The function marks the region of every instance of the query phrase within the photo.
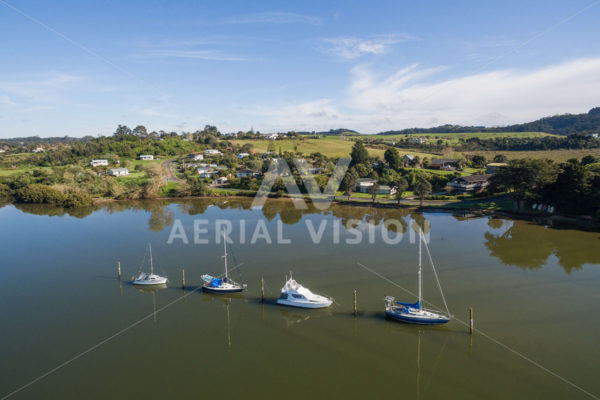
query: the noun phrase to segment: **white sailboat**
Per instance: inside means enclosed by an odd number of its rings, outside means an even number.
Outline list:
[[[247,285],[245,284],[240,284],[235,282],[228,277],[227,252],[227,245],[225,233],[223,231],[224,253],[224,278],[222,279],[213,277],[209,275],[202,275],[201,277],[205,282],[202,287],[203,291],[214,293],[218,293],[222,294],[227,293],[236,293],[241,292],[246,289]]]
[[[280,298],[276,301],[278,304],[295,307],[315,309],[320,308],[328,308],[333,302],[333,300],[324,296],[315,294],[295,281],[290,274],[290,278],[286,282],[281,290]]]
[[[385,299],[385,308],[386,316],[397,321],[408,323],[430,325],[443,324],[449,322],[451,316],[441,288],[429,250],[425,242],[425,245],[434,274],[436,282],[441,294],[444,305],[446,309],[446,314],[439,311],[429,310],[422,307],[422,261],[421,250],[423,239],[423,233],[419,229],[419,259],[418,282],[418,301],[415,303],[408,303],[396,301],[394,297],[388,296]]]
[[[142,272],[138,275],[138,277],[134,279],[132,283],[135,285],[143,285],[147,286],[152,285],[165,285],[167,281],[167,278],[154,274],[152,253],[151,244],[149,244],[150,262],[150,266],[151,270],[150,273]]]

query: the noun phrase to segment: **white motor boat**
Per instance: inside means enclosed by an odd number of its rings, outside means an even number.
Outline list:
[[[145,286],[158,285],[165,285],[167,281],[167,278],[154,274],[153,266],[153,262],[151,246],[149,243],[150,261],[150,273],[144,272],[140,272],[137,278],[134,279],[132,283],[135,285]]]
[[[303,308],[317,309],[318,308],[328,308],[333,302],[333,300],[324,296],[318,295],[313,293],[308,289],[304,287],[297,282],[290,276],[282,288],[280,297],[276,302],[282,305]]]

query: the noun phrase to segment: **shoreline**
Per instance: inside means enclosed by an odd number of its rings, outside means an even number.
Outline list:
[[[377,202],[348,199],[336,199],[331,200],[332,204],[344,206],[357,207],[391,209],[404,209],[424,213],[441,212],[455,214],[463,214],[467,217],[497,216],[529,221],[555,228],[562,228],[569,227],[587,231],[595,231],[600,232],[600,221],[593,219],[587,220],[579,217],[560,215],[547,215],[524,211],[494,209],[492,208],[486,209],[474,207],[469,207],[467,203],[461,208],[461,202],[451,202],[452,206],[448,207],[448,203],[444,204],[426,204],[422,206],[403,202],[399,204],[395,201]],[[248,195],[235,195],[167,197],[163,196],[144,199],[125,199],[103,198],[94,199],[93,206],[101,206],[105,204],[144,201],[167,201],[176,202],[180,200],[204,200],[251,199],[256,193],[248,191]],[[268,196],[269,201],[288,201],[293,198],[287,194],[281,195]],[[303,200],[309,203],[314,203],[313,198],[303,196]],[[6,204],[34,204],[32,203],[19,203],[7,200]],[[42,205],[53,206],[51,203]]]

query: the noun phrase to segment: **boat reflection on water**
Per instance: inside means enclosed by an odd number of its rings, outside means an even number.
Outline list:
[[[231,328],[230,307],[231,303],[235,300],[242,300],[247,303],[247,300],[243,294],[238,292],[237,293],[219,294],[215,294],[208,292],[203,292],[202,297],[202,301],[205,302],[219,301],[224,303],[226,311],[226,343],[229,352],[232,346],[231,335]]]
[[[279,310],[286,323],[286,329],[296,324],[300,323],[309,319],[310,317],[309,313],[304,312],[284,310]]]
[[[153,307],[153,319],[155,323],[157,321],[156,314],[157,316],[156,307],[156,292],[160,290],[168,288],[166,284],[162,284],[149,286],[141,286],[132,284],[133,287],[138,291],[144,293],[151,293],[152,295]]]

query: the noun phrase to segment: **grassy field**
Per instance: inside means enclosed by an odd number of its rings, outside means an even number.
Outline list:
[[[550,136],[557,136],[542,132],[499,132],[495,133],[485,132],[474,132],[472,133],[447,133],[425,134],[397,135],[378,135],[370,136],[364,135],[364,137],[371,137],[388,141],[392,141],[399,138],[403,139],[413,137],[421,137],[433,140],[441,139],[449,144],[458,143],[460,139],[467,139],[477,137],[481,139],[504,138],[502,137],[515,138],[530,138]]]
[[[331,157],[348,157],[355,142],[348,140],[342,140],[338,138],[325,138],[321,139],[307,139],[295,141],[286,139],[273,141],[275,148],[277,153],[281,147],[281,151],[294,151],[294,144],[296,143],[298,152],[299,151],[306,155],[317,152],[320,152],[326,156]],[[254,152],[266,152],[268,146],[272,141],[266,140],[234,140],[234,144],[243,145],[249,143],[253,145]],[[368,148],[367,144],[368,151],[371,156],[376,156],[382,158],[385,150]],[[402,151],[403,154],[413,154],[422,157],[431,157],[430,154],[416,152],[411,150]]]

